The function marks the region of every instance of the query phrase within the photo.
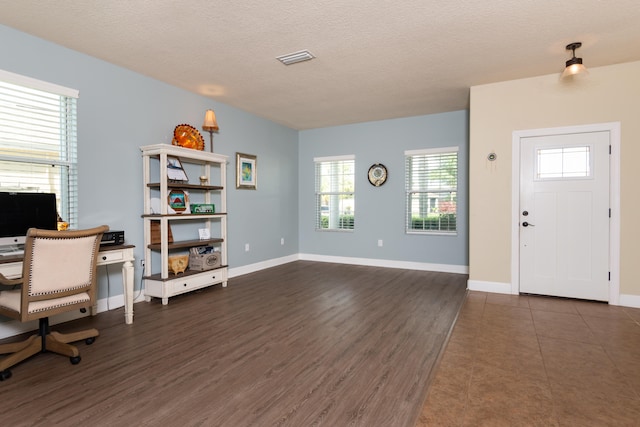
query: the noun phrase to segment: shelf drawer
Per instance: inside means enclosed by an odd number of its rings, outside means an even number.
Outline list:
[[[226,270],[215,270],[211,271],[206,271],[201,274],[187,276],[182,279],[172,279],[170,284],[166,284],[170,287],[169,293],[174,295],[198,289],[222,282],[226,280]]]

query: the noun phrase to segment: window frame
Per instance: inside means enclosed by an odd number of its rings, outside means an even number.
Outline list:
[[[55,159],[47,159],[40,156],[14,156],[0,154],[0,161],[11,163],[23,163],[27,168],[30,164],[36,167],[49,166],[65,168],[65,173],[59,172],[59,190],[55,191],[56,195],[58,212],[64,221],[68,222],[70,228],[78,228],[78,182],[77,133],[78,124],[77,115],[77,100],[79,96],[78,90],[43,81],[0,69],[0,81],[26,89],[43,92],[60,97],[59,105],[60,117],[60,144],[57,151],[52,149],[49,153],[58,153],[59,157]],[[0,134],[0,147],[4,145]],[[12,147],[9,143],[6,147]]]
[[[536,147],[534,155],[535,159],[534,177],[534,181],[574,180],[586,180],[593,179],[594,167],[594,160],[593,155],[595,148],[592,144],[581,144],[572,146],[545,147],[545,148]],[[565,166],[568,163],[573,163],[570,157],[571,154],[580,154],[580,149],[584,155],[584,161],[582,161],[584,168],[579,171],[573,168],[573,172],[565,172]],[[543,172],[542,169],[549,169],[547,163],[542,160],[548,160],[550,155],[555,155],[556,163],[560,163],[560,170]]]
[[[345,232],[353,232],[355,229],[355,193],[356,189],[355,174],[355,155],[344,155],[338,156],[318,157],[314,158],[315,189],[315,208],[314,210],[315,218],[314,222],[316,231]],[[350,174],[350,179],[353,187],[352,191],[345,191],[344,187],[337,191],[334,189],[327,191],[322,191],[321,187],[321,169],[323,165],[332,164],[336,168],[347,164],[351,163],[352,174]],[[322,201],[326,196],[336,200],[336,203],[329,203],[328,205],[323,205]],[[340,200],[352,200],[353,203],[343,206]],[[324,216],[327,216],[327,228],[322,227]],[[323,215],[323,206],[326,206],[328,211],[326,215]],[[354,218],[349,222],[348,216],[352,216]],[[335,185],[343,185],[336,181]],[[337,173],[334,177],[338,177]],[[334,227],[331,226],[333,222]]]
[[[458,206],[459,184],[459,163],[460,159],[459,152],[459,147],[455,146],[412,150],[407,150],[404,152],[405,158],[405,234],[428,235],[437,235],[456,236],[458,233],[458,223],[459,211]],[[440,212],[432,219],[437,220],[438,228],[436,229],[413,228],[413,210],[414,200],[412,196],[416,194],[441,194],[449,192],[452,203],[448,207],[449,210],[453,206],[453,215],[454,220],[453,225],[448,221],[441,222],[444,215],[450,215],[451,213]],[[429,186],[427,177],[431,172],[445,169],[435,169],[418,172],[424,176],[418,178],[426,181],[420,184],[418,190],[412,185],[413,181],[411,178],[413,166],[417,157],[424,157],[423,162],[427,162],[427,157],[441,158],[455,156],[455,184],[448,187],[443,186],[439,180],[438,186]],[[430,200],[427,204],[427,208],[430,209],[431,203]],[[423,228],[427,220],[427,216],[423,222]],[[440,198],[436,197],[438,203]]]

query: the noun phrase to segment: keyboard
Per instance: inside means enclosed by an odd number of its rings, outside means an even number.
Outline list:
[[[16,256],[23,255],[24,253],[24,245],[11,245],[7,246],[0,246],[0,257],[5,256]]]

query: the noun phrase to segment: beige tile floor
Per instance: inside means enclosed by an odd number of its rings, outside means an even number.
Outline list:
[[[461,311],[431,385],[428,396],[417,426],[640,426],[640,309],[615,306],[600,303],[533,296],[518,296],[470,292]]]

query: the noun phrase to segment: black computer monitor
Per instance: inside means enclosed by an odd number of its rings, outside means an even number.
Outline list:
[[[0,246],[20,244],[24,244],[27,231],[30,228],[35,228],[57,230],[57,218],[56,195],[52,193],[32,193],[10,192],[0,192]]]

